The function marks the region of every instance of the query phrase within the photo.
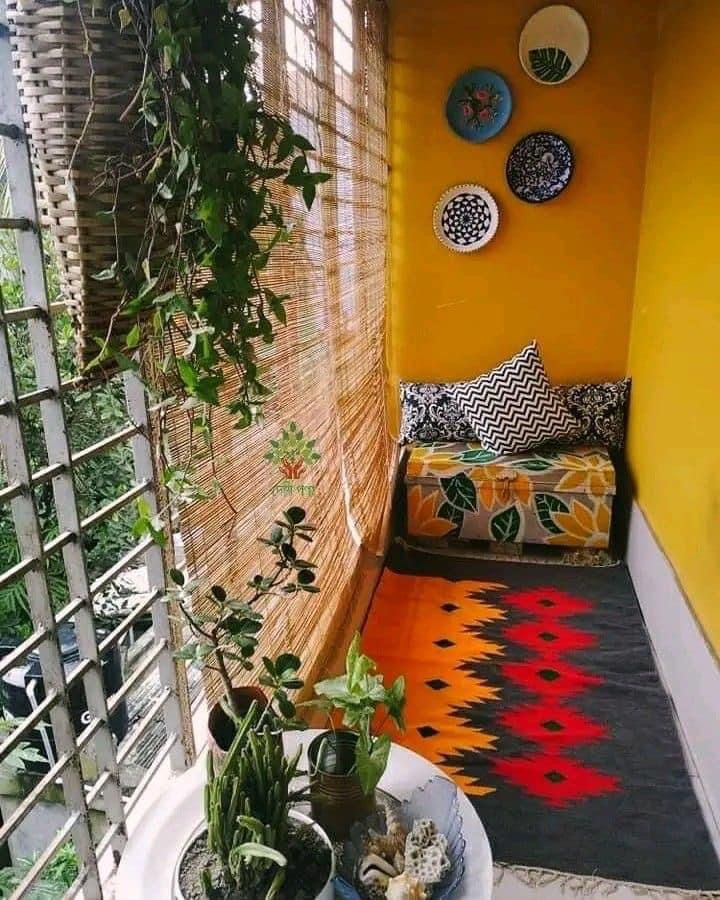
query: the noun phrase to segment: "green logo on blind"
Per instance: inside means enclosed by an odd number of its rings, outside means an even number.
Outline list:
[[[320,454],[315,448],[315,440],[306,438],[301,428],[293,421],[283,430],[278,440],[270,440],[271,448],[264,458],[276,466],[283,477],[273,488],[273,493],[282,493],[286,494],[297,493],[307,496],[313,495],[315,489],[308,477],[308,472],[320,458]]]

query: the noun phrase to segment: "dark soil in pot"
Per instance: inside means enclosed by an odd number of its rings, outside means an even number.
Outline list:
[[[285,883],[277,895],[277,900],[314,900],[325,885],[330,874],[331,854],[329,847],[310,825],[293,822],[290,829],[289,844],[285,855],[288,861]],[[179,883],[185,900],[263,900],[276,869],[272,869],[265,883],[252,892],[239,893],[230,890],[224,880],[221,868],[216,858],[207,848],[207,833],[203,832],[188,848],[179,866]],[[208,898],[202,885],[201,872],[209,867],[215,892]]]

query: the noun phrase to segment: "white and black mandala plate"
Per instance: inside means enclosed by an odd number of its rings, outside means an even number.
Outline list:
[[[499,213],[497,203],[491,194],[482,186],[474,184],[463,184],[450,189],[442,195],[435,207],[433,219],[435,234],[442,243],[450,249],[459,252],[469,252],[479,249],[490,241],[495,235],[499,222]]]
[[[574,157],[570,146],[567,141],[558,135],[551,132],[534,132],[521,139],[513,148],[508,157],[506,168],[507,181],[514,194],[520,199],[530,203],[541,203],[557,197],[569,184],[574,168]]]

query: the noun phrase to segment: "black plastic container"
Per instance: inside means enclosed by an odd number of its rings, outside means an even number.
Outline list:
[[[5,712],[19,719],[27,717],[46,696],[38,653],[36,649],[0,678],[0,701]],[[46,773],[58,756],[48,719],[43,720],[47,726],[43,728],[44,740],[39,728],[33,729],[25,740],[45,758],[43,762],[26,762],[26,769],[37,774]],[[120,651],[117,644],[102,656],[102,674],[105,691],[108,696],[122,687],[123,679]],[[70,675],[80,660],[74,624],[64,622],[57,630],[66,678]],[[75,732],[79,735],[89,723],[89,714],[83,685],[81,679],[71,687],[69,693],[69,707]],[[119,742],[128,731],[128,713],[124,700],[110,717],[110,729]],[[4,639],[0,643],[0,658],[15,648],[21,641]],[[104,633],[98,630],[98,639],[102,639]],[[52,754],[52,759],[47,761],[48,754]]]

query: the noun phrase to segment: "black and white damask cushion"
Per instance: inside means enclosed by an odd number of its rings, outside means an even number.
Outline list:
[[[622,450],[625,440],[625,429],[631,382],[630,377],[617,382],[611,382],[592,384],[580,384],[557,387],[557,391],[571,412],[580,423],[581,429],[576,439],[576,443],[600,444],[611,449]]]
[[[484,447],[496,453],[515,453],[524,451],[551,441],[561,441],[576,434],[579,426],[561,397],[551,386],[535,341],[509,360],[477,379],[448,386],[448,393],[462,411]]]
[[[447,391],[453,385],[428,383],[400,382],[400,390],[402,415],[399,442],[403,444],[414,441],[428,442],[449,441],[475,441],[477,438],[471,426]]]

